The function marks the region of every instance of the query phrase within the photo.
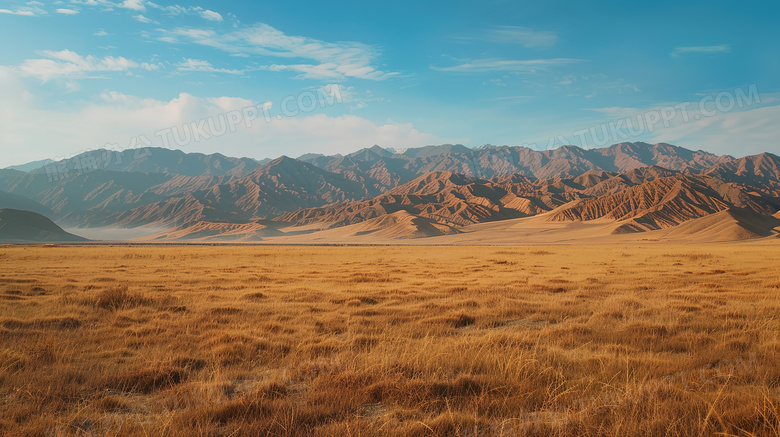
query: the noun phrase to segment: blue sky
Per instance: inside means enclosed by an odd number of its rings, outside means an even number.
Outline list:
[[[61,158],[99,147],[122,148],[150,144],[192,151],[261,158],[308,153],[346,153],[376,144],[397,149],[440,143],[519,145],[542,149],[568,144],[594,148],[624,141],[664,142],[738,156],[765,151],[779,153],[780,115],[780,5],[776,2],[636,2],[602,1],[595,6],[573,1],[528,2],[524,1],[267,2],[249,1],[152,2],[143,0],[66,0],[50,2],[0,0],[0,167],[50,157]],[[208,128],[225,122],[231,113],[243,115],[223,134],[213,134]],[[309,97],[326,95],[333,99],[309,108]],[[267,111],[254,119],[252,107]],[[200,137],[191,132],[199,122],[202,130]]]

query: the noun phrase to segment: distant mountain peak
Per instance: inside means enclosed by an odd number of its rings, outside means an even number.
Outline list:
[[[380,155],[384,157],[388,157],[393,155],[394,154],[394,150],[387,149],[379,146],[378,145],[374,145],[367,150],[369,150]]]

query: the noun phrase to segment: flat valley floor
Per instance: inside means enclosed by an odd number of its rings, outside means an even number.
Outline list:
[[[698,436],[703,435],[780,436],[780,244],[654,244],[488,247],[83,246],[0,246],[0,435],[216,435],[453,436],[594,435]]]

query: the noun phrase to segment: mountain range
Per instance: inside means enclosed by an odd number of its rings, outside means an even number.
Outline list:
[[[603,224],[609,235],[629,235],[664,231],[664,235],[706,234],[708,229],[729,229],[720,233],[738,239],[775,236],[780,208],[780,157],[770,153],[738,158],[668,145],[636,142],[591,149],[566,146],[543,152],[522,147],[488,146],[473,149],[458,145],[431,146],[397,151],[376,146],[345,155],[305,155],[296,159],[284,156],[269,161],[198,154],[160,148],[114,151],[100,150],[82,153],[66,160],[19,166],[28,170],[0,169],[0,207],[22,209],[42,214],[68,227],[149,227],[158,230],[148,241],[389,241],[412,238],[464,239],[482,224],[500,222],[502,227],[535,223],[550,228],[563,224]]]

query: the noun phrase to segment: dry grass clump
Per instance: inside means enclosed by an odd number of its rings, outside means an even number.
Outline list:
[[[694,246],[555,246],[515,248],[467,247],[0,247],[0,435],[270,435],[519,436],[523,435],[780,436],[780,292],[780,246],[750,244]]]
[[[109,390],[124,392],[133,392],[148,393],[178,384],[185,380],[187,373],[184,368],[176,366],[162,366],[158,365],[151,368],[141,368],[129,369],[127,372],[117,375],[110,376],[99,384]]]
[[[122,287],[112,287],[99,292],[95,298],[95,307],[114,311],[136,307],[136,306],[148,304],[150,301],[139,293],[132,293],[128,292],[128,286]]]

